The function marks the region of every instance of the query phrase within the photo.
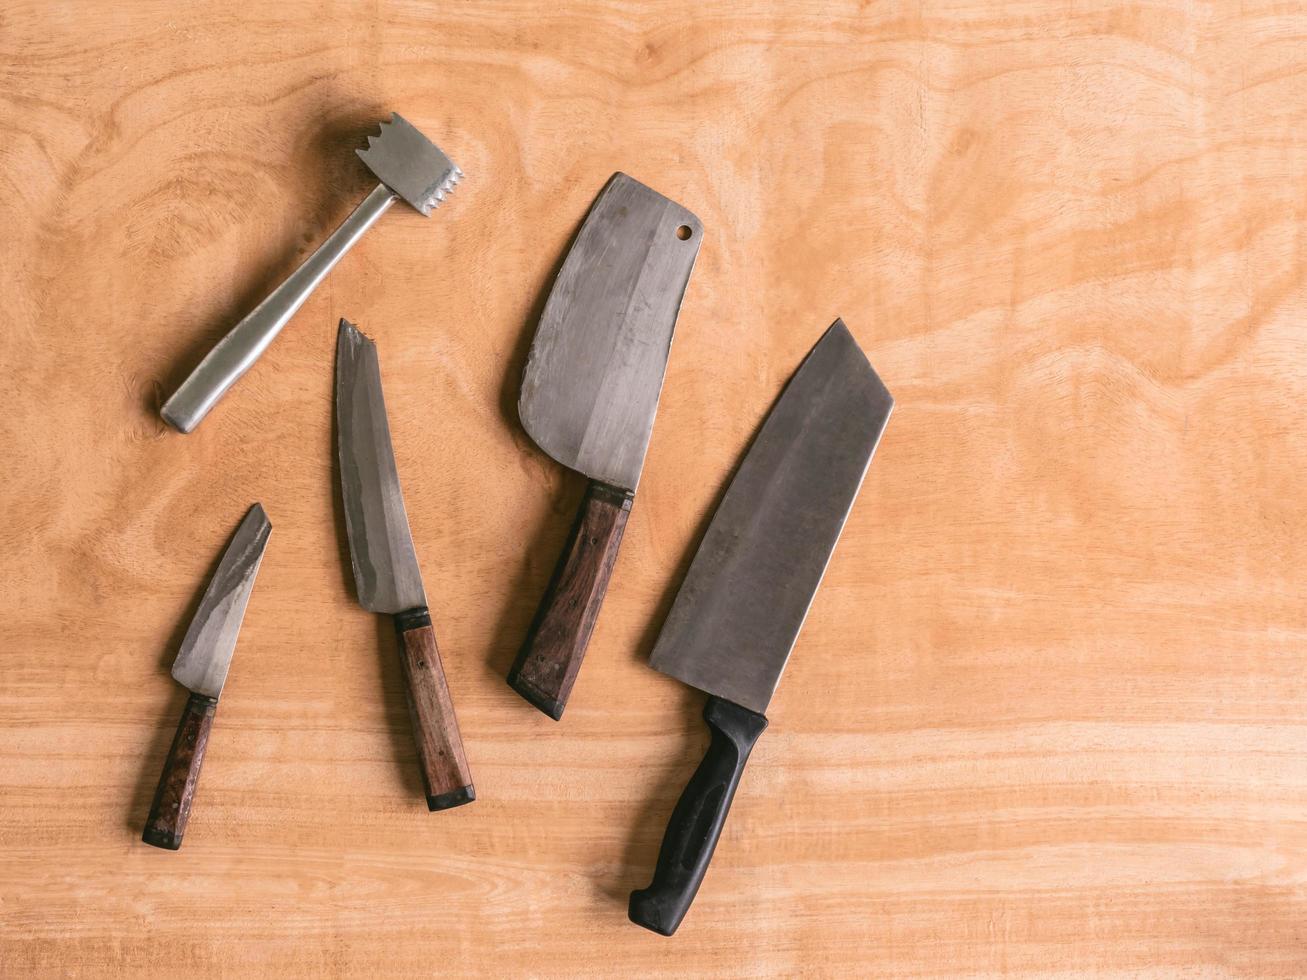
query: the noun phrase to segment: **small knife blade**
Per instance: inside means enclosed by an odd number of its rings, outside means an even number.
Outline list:
[[[256,503],[249,510],[236,530],[189,626],[171,671],[174,679],[193,692],[215,699],[219,698],[226,679],[248,602],[271,532],[271,525],[261,504]]]
[[[672,813],[650,887],[630,894],[629,915],[633,922],[669,937],[676,931],[702,882],[750,751],[767,724],[766,711],[893,408],[893,399],[841,320],[836,320],[792,377],[743,460],[707,530],[651,654],[651,666],[710,694],[703,716],[713,734],[709,749]]]
[[[251,507],[233,535],[193,617],[172,668],[172,677],[191,691],[161,775],[142,838],[145,843],[176,851],[181,845],[190,814],[211,729],[249,599],[272,529],[263,508],[257,503]]]
[[[557,721],[563,713],[600,610],[646,456],[679,310],[699,249],[703,228],[698,218],[682,206],[620,172],[611,178],[594,202],[552,286],[531,347],[519,401],[519,416],[528,434],[549,456],[591,480],[559,564],[508,679],[524,698]]]
[[[336,408],[342,491],[354,578],[360,604],[369,611],[392,615],[398,638],[401,662],[429,810],[437,812],[474,801],[475,792],[434,632],[399,483],[384,400],[375,344],[344,318],[339,325],[337,349]]]

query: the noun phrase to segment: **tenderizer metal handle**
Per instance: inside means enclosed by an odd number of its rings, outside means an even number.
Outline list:
[[[244,375],[328,273],[367,230],[398,198],[384,183],[378,185],[313,254],[215,346],[162,407],[161,414],[164,420],[183,433],[190,433],[234,383]]]

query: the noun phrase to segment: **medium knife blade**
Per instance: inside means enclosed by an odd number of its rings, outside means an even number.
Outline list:
[[[893,407],[894,401],[841,320],[835,322],[801,365],[767,419],[718,507],[649,658],[652,667],[709,693],[761,713],[765,713]]]
[[[553,284],[531,346],[519,401],[520,419],[533,440],[556,461],[603,483],[629,491],[637,488],[651,434],[677,317],[702,238],[700,219],[683,207],[623,173],[614,174],[595,201]]]
[[[703,716],[712,734],[708,749],[671,814],[650,886],[630,895],[629,916],[634,923],[664,935],[672,936],[686,914],[705,875],[752,747],[768,724],[765,712],[892,410],[893,400],[842,322],[837,320],[802,363],[769,415],[717,509],[651,654],[651,666],[709,693]]]
[[[270,536],[271,526],[261,505],[256,503],[248,511],[233,536],[188,628],[171,671],[173,677],[192,692],[214,699],[219,698],[227,676],[249,598]]]
[[[382,388],[375,344],[345,319],[340,320],[337,349],[336,404],[343,501],[354,577],[360,604],[369,611],[394,614],[426,605],[426,599],[397,473]]]

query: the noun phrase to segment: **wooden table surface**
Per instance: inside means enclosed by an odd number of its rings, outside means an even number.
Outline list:
[[[1307,975],[1307,614],[1304,603],[1307,436],[1307,8],[1267,2],[628,3],[92,3],[0,2],[0,891],[0,974],[7,976],[583,976]],[[647,882],[670,808],[706,745],[699,695],[646,668],[646,656],[725,481],[796,363],[836,315],[844,318],[897,398],[897,409],[793,655],[702,893],[671,941],[626,922],[626,894]],[[515,416],[518,381],[547,281],[593,196],[616,169],[650,183],[702,217],[705,241],[680,319],[645,474],[590,654],[561,724],[523,703],[503,682],[584,487],[530,444]],[[437,816],[425,812],[390,626],[354,604],[332,463],[331,362],[341,315],[377,338],[407,505],[480,798]],[[431,220],[396,208],[341,264],[252,371],[192,436],[167,430],[156,409],[205,350],[342,219],[370,186],[353,150],[392,109],[435,137],[468,176]],[[138,841],[184,695],[167,670],[221,545],[255,499],[275,524],[220,710],[185,847],[169,854]]]

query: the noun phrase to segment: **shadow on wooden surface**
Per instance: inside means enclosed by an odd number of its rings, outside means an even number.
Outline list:
[[[553,576],[588,482],[585,478],[559,467],[564,476],[553,504],[523,545],[517,572],[506,592],[507,599],[499,616],[486,665],[489,671],[505,682],[510,668],[523,644],[548,586]],[[515,699],[522,700],[519,695],[514,694]]]
[[[652,879],[653,871],[671,812],[707,749],[710,733],[701,719],[704,697],[692,688],[684,687],[675,716],[680,719],[676,729],[680,734],[680,745],[672,764],[653,779],[651,792],[631,820],[623,855],[621,875],[615,879],[596,883],[597,891],[605,898],[620,905],[624,915],[631,890],[645,887]]]
[[[332,404],[330,412],[330,470],[332,507],[337,555],[336,566],[341,574],[341,585],[345,592],[356,604],[359,600],[358,593],[353,571],[352,554],[348,538],[345,507],[343,497],[342,475],[339,451],[339,424],[334,402],[336,369],[333,345],[332,388]]]

